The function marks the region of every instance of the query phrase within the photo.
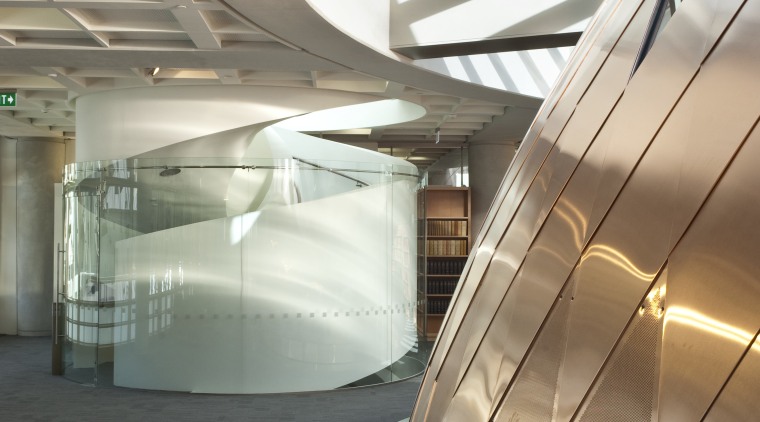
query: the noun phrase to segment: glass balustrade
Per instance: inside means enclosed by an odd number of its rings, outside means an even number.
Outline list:
[[[64,179],[64,220],[65,256],[63,277],[65,308],[64,375],[73,380],[94,385],[211,393],[263,393],[320,390],[393,381],[421,373],[427,360],[429,346],[418,338],[416,319],[418,303],[416,288],[416,167],[408,166],[333,161],[296,157],[287,159],[193,158],[180,159],[158,158],[75,163],[67,167]]]

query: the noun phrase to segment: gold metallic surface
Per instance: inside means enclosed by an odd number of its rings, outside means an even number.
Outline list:
[[[465,275],[472,270],[473,278],[479,279],[484,273],[493,254],[494,249],[506,226],[500,224],[506,224],[511,217],[504,214],[515,210],[508,207],[499,208],[508,192],[512,192],[512,186],[515,176],[522,167],[528,156],[540,163],[551,148],[551,144],[542,143],[543,147],[537,152],[532,147],[519,150],[504,179],[485,222],[481,234],[474,244],[475,258],[469,260],[464,271]],[[571,81],[578,75],[591,79],[605,59],[606,55],[596,52],[590,60],[585,59],[594,43],[589,43],[575,48],[573,56],[578,58],[571,61],[559,79]],[[536,121],[541,122],[546,121],[546,116],[554,111],[554,106],[561,96],[564,104],[575,104],[583,93],[589,80],[574,83],[575,88],[571,89],[558,85],[552,92],[540,111]],[[596,38],[605,28],[612,12],[617,9],[622,0],[616,0],[614,8],[604,8],[593,18],[593,24],[582,38]],[[457,293],[453,299],[452,306],[454,318],[460,321],[465,310],[456,307],[456,303],[459,298]],[[463,291],[463,302],[469,302],[474,294],[474,286],[469,285]],[[606,36],[616,40],[622,30],[622,25],[612,25],[612,33]],[[540,131],[530,132],[523,143],[533,144]],[[448,335],[443,335],[436,346],[449,348]],[[572,106],[561,119],[554,117],[553,122],[561,120],[566,122],[572,113]],[[440,365],[440,361],[434,361],[431,365],[435,372]],[[586,66],[581,73],[577,69],[580,65]],[[487,230],[496,220],[497,226]],[[512,198],[507,204],[516,202]],[[498,218],[493,219],[498,210]],[[530,129],[538,128],[538,124]],[[556,135],[552,140],[556,140]]]
[[[740,421],[749,421],[757,419],[760,414],[760,402],[757,398],[757,377],[760,372],[760,340],[756,339],[752,346],[742,360],[728,383],[709,412],[703,420],[707,422]]]
[[[532,420],[551,420],[556,414],[555,399],[557,392],[557,378],[561,368],[562,358],[566,346],[567,320],[573,300],[574,283],[570,282],[565,288],[556,301],[550,316],[542,329],[543,335],[537,340],[516,376],[512,387],[507,393],[499,408],[495,418],[496,421],[507,421],[526,417]]]
[[[760,264],[757,259],[757,243],[760,238],[760,228],[755,221],[760,203],[760,192],[748,181],[757,171],[757,158],[760,153],[760,131],[755,130],[746,142],[691,226],[670,257],[671,275],[668,286],[668,303],[665,311],[660,381],[659,420],[699,420],[707,410],[709,404],[718,393],[760,326],[760,316],[757,305],[760,301],[760,287],[758,283]]]
[[[631,421],[642,421],[651,420],[654,414],[658,388],[658,356],[661,345],[661,335],[665,305],[667,301],[667,289],[668,269],[665,267],[653,287],[649,290],[636,311],[630,318],[625,329],[616,346],[614,351],[606,361],[573,420],[584,422]],[[629,367],[636,366],[636,374],[631,374]]]
[[[476,342],[483,328],[476,323],[466,324],[475,318],[467,319],[462,323],[470,334],[463,359],[473,362],[467,375],[460,369],[459,377],[461,381],[457,393],[468,394],[469,389],[483,389],[487,396],[492,395],[498,400],[503,391],[504,381],[512,378],[512,371],[521,360],[542,319],[543,313],[535,311],[549,307],[561,286],[543,280],[565,280],[554,278],[516,278],[511,287],[503,281],[513,277],[534,237],[538,228],[541,203],[553,204],[580,159],[617,99],[611,93],[622,93],[629,76],[623,71],[631,68],[637,52],[639,40],[635,30],[637,25],[642,27],[648,22],[652,0],[639,9],[638,17],[616,44],[611,56],[597,73],[596,80],[600,83],[588,89],[564,130],[542,165],[534,182],[530,185],[504,237],[508,242],[502,241],[495,252],[490,268],[483,278],[481,290],[489,293],[473,298],[473,308],[493,314],[492,308],[484,302],[492,302],[492,296],[502,297],[506,294],[516,305],[504,307],[506,314],[497,314],[491,329],[511,339],[502,353],[501,370],[494,385],[478,385],[478,380],[484,378],[489,369],[482,362],[492,362],[494,358],[489,352],[496,347],[490,343],[494,336],[486,337],[482,343]],[[469,401],[465,402],[476,407],[492,404]],[[450,353],[458,357],[458,349],[452,348]],[[550,184],[556,188],[552,192],[547,191]],[[525,274],[536,274],[526,269]],[[546,262],[539,262],[539,266],[544,266]]]
[[[540,137],[530,144],[530,148],[521,148],[509,170],[484,225],[483,234],[475,245],[475,258],[465,270],[471,273],[470,277],[479,279],[483,276],[494,251],[513,215],[519,199],[524,195],[527,184],[531,183],[564,126],[572,114],[576,103],[585,91],[589,83],[606,59],[607,52],[603,50],[612,48],[609,39],[617,40],[624,27],[625,16],[616,16],[617,20],[607,25],[606,21],[597,22],[602,28],[607,30],[602,39],[607,41],[600,46],[593,44],[594,50],[589,53],[580,64],[584,66],[578,73],[578,78],[584,78],[578,82],[574,77],[571,86],[563,91],[562,104],[570,104],[570,108],[559,117],[557,110],[552,111],[551,125],[548,130],[556,133],[541,133]],[[633,13],[640,1],[623,1],[623,9],[624,13]],[[453,306],[452,318],[455,324],[459,323],[464,313],[463,309]],[[462,291],[463,299],[469,301],[475,290],[466,286]],[[449,347],[448,343],[439,341],[445,347]]]
[[[501,186],[470,257],[465,274],[429,364],[411,420],[558,420],[701,420],[751,420],[757,416],[759,366],[754,337],[760,328],[760,227],[760,193],[756,186],[760,148],[760,77],[760,2],[699,0],[684,1],[659,36],[638,70],[629,78],[657,1],[606,1],[526,137]]]

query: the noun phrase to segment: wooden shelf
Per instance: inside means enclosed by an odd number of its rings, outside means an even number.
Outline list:
[[[418,292],[419,298],[425,304],[419,308],[418,331],[431,341],[437,337],[444,316],[460,278],[471,246],[471,227],[470,190],[464,187],[429,186],[418,192],[418,224],[423,225],[418,230],[423,236],[423,242],[418,244],[419,258]],[[453,252],[458,254],[438,254],[441,252]],[[439,252],[433,255],[429,252]]]

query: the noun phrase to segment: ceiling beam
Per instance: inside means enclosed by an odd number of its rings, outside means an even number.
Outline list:
[[[117,10],[129,9],[150,10],[164,10],[172,6],[187,3],[182,0],[146,1],[140,1],[128,0],[124,1],[106,0],[97,1],[91,0],[70,1],[54,0],[41,1],[37,0],[25,1],[22,3],[18,0],[0,0],[0,7],[18,7],[22,6],[25,8],[53,8],[57,9],[62,8]],[[207,1],[203,1],[194,5],[195,8],[206,10],[225,10],[225,7],[217,2]]]
[[[463,145],[463,142],[446,142],[442,141],[436,145],[434,142],[400,142],[379,141],[378,144],[378,148],[405,148],[424,149],[428,148],[439,149],[437,148],[457,149]]]
[[[0,31],[0,46],[15,46],[16,44],[16,37],[5,31]]]
[[[222,45],[220,40],[214,33],[204,18],[200,10],[188,7],[187,5],[182,4],[176,6],[171,9],[172,13],[182,27],[187,33],[197,48],[202,49],[221,49]]]
[[[0,111],[0,121],[7,119],[8,121],[12,122],[12,124],[20,126],[33,131],[39,131],[40,135],[46,134],[44,135],[62,136],[62,134],[55,131],[51,130],[53,128],[48,127],[44,127],[38,126],[33,124],[33,120],[29,118],[16,118],[13,111],[6,111],[2,110],[4,111]]]
[[[101,47],[110,48],[110,41],[104,33],[97,31],[92,31],[87,20],[81,13],[74,9],[59,8],[60,12],[66,16],[84,31],[87,35],[98,43]]]
[[[144,68],[130,68],[130,71],[142,82],[146,85],[151,86],[149,85],[154,85],[155,83],[151,75],[148,75],[147,70]]]
[[[86,78],[75,78],[67,76],[64,68],[50,67],[32,67],[33,70],[41,75],[47,76],[56,83],[71,91],[81,94],[88,91],[86,84]]]
[[[566,32],[568,33],[549,34],[474,41],[442,44],[401,47],[393,48],[394,52],[401,54],[412,59],[423,59],[464,56],[494,53],[575,46],[583,32]]]
[[[219,78],[222,84],[229,85],[241,85],[241,79],[239,73],[236,69],[214,69],[214,71]]]

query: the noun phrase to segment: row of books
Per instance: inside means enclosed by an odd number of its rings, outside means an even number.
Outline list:
[[[467,236],[467,221],[462,220],[454,221],[449,221],[441,220],[443,221],[434,220],[427,222],[427,236]]]
[[[427,275],[459,275],[463,271],[466,261],[459,259],[461,260],[429,260],[427,264]]]
[[[446,279],[442,280],[428,280],[427,289],[427,294],[453,294],[457,284],[458,280],[456,279]]]
[[[445,314],[449,306],[450,302],[450,298],[436,298],[430,299],[429,297],[427,304],[427,314]]]
[[[467,255],[467,240],[463,239],[458,239],[456,240],[428,240],[427,245],[427,254],[430,255],[444,256],[451,255]]]

